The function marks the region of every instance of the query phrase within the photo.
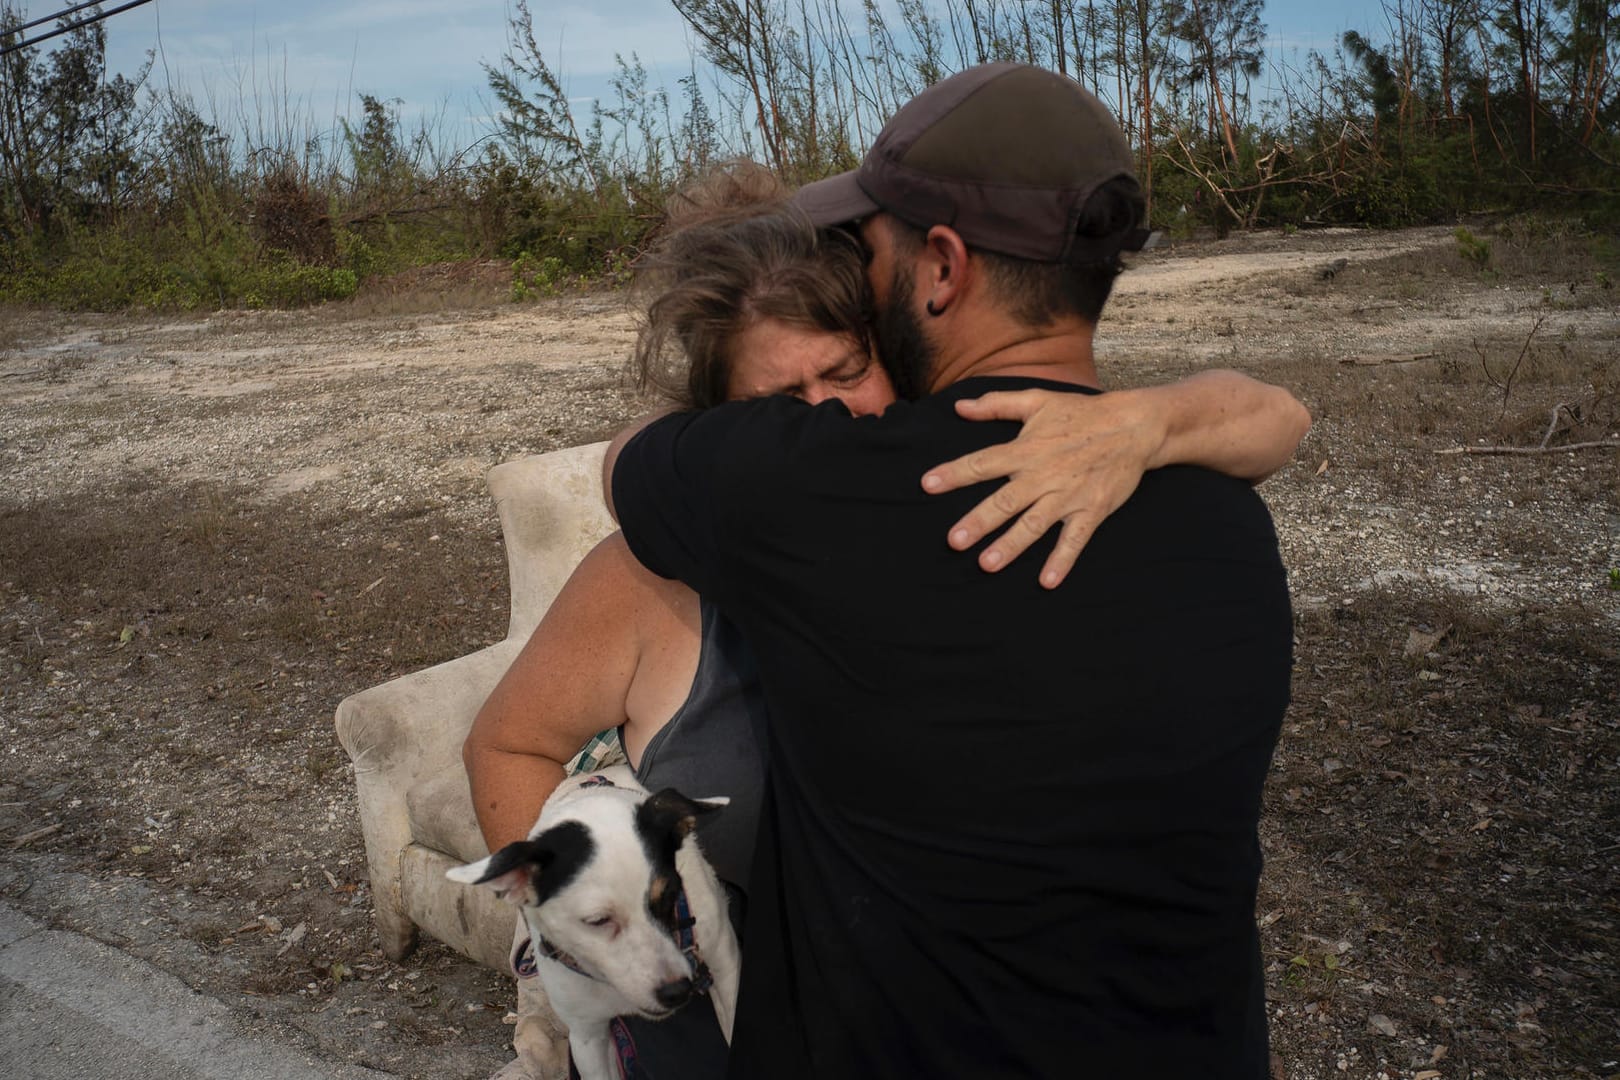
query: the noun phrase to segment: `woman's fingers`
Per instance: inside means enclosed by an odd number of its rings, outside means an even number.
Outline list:
[[[1066,579],[1104,515],[1087,512],[1073,514],[1066,518],[1054,549],[1048,557],[1041,571],[1040,584],[1046,589],[1054,589]]]
[[[1026,471],[1015,476],[986,496],[951,527],[948,537],[950,546],[960,551],[969,548],[1023,514],[1027,517],[1038,501],[1054,493],[1047,479],[1033,476]],[[1028,542],[1032,542],[1053,522],[1038,515],[1023,526],[1030,529],[1042,527]],[[1017,550],[1022,551],[1029,543],[1025,543]]]
[[[1035,450],[1022,435],[1011,443],[998,444],[973,452],[931,469],[922,479],[922,488],[932,494],[940,494],[985,481],[1009,476],[1021,468],[1028,468],[1036,464],[1032,456]],[[956,410],[963,418],[976,421],[1005,420],[1027,423],[1035,413],[1050,404],[1053,394],[1048,391],[993,391],[976,399],[964,399],[956,402]],[[1040,432],[1027,430],[1035,438],[1049,437]]]
[[[1035,390],[1019,391],[993,391],[976,398],[960,399],[955,405],[957,413],[964,418],[977,421],[1000,420],[1026,421],[1049,401],[1049,392]]]
[[[1095,500],[1083,503],[1056,493],[1034,500],[1012,524],[980,553],[978,563],[986,572],[996,572],[1020,557],[1061,519],[1062,525],[1059,535],[1041,570],[1040,583],[1045,588],[1055,588],[1068,576],[1098,526],[1131,493],[1126,489],[1123,498]],[[996,497],[992,495],[952,527],[949,546],[957,550],[968,549],[994,529],[981,529],[981,521],[1012,518],[1003,506],[991,506]],[[1108,494],[1116,496],[1120,488],[1115,488]]]
[[[979,564],[983,569],[993,572],[1012,562],[1044,536],[1055,522],[1054,512],[1055,498],[1049,497],[1032,500],[1019,500],[1026,504],[1009,511],[1002,505],[993,507],[983,520],[997,520],[997,524],[1017,516],[1010,526],[979,554]],[[951,546],[962,551],[993,531],[996,526],[980,529],[977,522],[967,524],[980,510],[993,503],[997,496],[993,495],[958,523],[951,532]],[[959,530],[971,533],[975,537],[962,544],[957,543]]]
[[[1099,524],[1128,499],[1142,479],[1152,435],[1131,410],[1132,401],[1126,394],[1092,397],[1041,390],[994,392],[955,403],[958,413],[969,420],[1011,420],[1024,424],[1017,439],[977,450],[930,470],[921,480],[925,491],[938,494],[997,480],[1006,480],[952,526],[946,539],[954,550],[967,550],[1003,529],[978,557],[980,567],[992,572],[1007,566],[1061,522],[1063,527],[1041,571],[1041,584],[1051,589],[1065,579]]]
[[[1031,460],[1031,448],[1015,442],[991,445],[969,453],[933,469],[923,477],[923,489],[931,494],[939,494],[972,486],[979,483],[1013,477],[1030,469],[1036,463]],[[987,527],[992,528],[1000,524],[1022,507],[1018,506]],[[1016,493],[1005,492],[1006,485],[996,493],[1008,498]]]

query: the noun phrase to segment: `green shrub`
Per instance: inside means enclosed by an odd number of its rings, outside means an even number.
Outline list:
[[[50,253],[14,249],[1,255],[0,301],[54,305],[68,310],[179,309],[297,306],[353,296],[359,277],[348,268],[304,264],[286,255],[262,255],[239,229],[220,230],[209,244],[200,242],[181,225],[167,229],[139,232],[64,230]]]
[[[523,252],[512,262],[512,299],[519,302],[539,296],[551,295],[557,292],[565,274],[564,261],[556,255],[537,257],[528,252]]]
[[[477,244],[471,241],[458,215],[432,214],[397,220],[385,215],[358,223],[338,227],[335,232],[336,264],[352,270],[359,280],[394,275],[419,266],[476,257],[480,252]]]
[[[354,296],[359,281],[353,270],[303,264],[287,259],[248,269],[242,277],[240,298],[243,305],[252,308],[284,308],[310,305],[329,300],[341,300]]]
[[[1459,226],[1454,233],[1460,256],[1480,270],[1488,270],[1491,258],[1491,245],[1489,241],[1477,237],[1467,229]]]

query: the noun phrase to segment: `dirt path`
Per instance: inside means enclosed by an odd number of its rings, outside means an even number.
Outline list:
[[[1207,245],[1191,245],[1184,251],[1172,243],[1160,258],[1145,260],[1122,279],[1115,297],[1179,300],[1209,284],[1239,282],[1261,276],[1297,271],[1308,278],[1343,258],[1347,264],[1382,261],[1421,251],[1447,247],[1455,243],[1450,230],[1439,228],[1415,229],[1394,233],[1337,228],[1290,234],[1267,233],[1236,237],[1221,243],[1219,257],[1210,258]]]
[[[481,476],[501,460],[605,437],[638,409],[620,377],[634,325],[616,294],[422,314],[422,297],[288,313],[226,312],[195,319],[0,313],[0,746],[0,896],[45,923],[85,932],[271,1023],[297,1027],[332,1059],[410,1076],[483,1076],[503,1059],[503,980],[432,946],[402,966],[376,954],[351,783],[329,726],[342,695],[488,643],[505,632],[504,558]],[[1553,443],[1620,436],[1620,293],[1572,240],[1495,238],[1489,273],[1461,259],[1449,229],[1385,233],[1330,231],[1259,235],[1148,252],[1122,281],[1098,340],[1103,374],[1114,385],[1162,381],[1220,364],[1291,386],[1317,419],[1296,461],[1267,484],[1300,614],[1294,708],[1268,795],[1264,913],[1275,1043],[1292,1078],[1612,1075],[1617,1016],[1614,822],[1620,812],[1620,593],[1606,588],[1608,568],[1620,565],[1620,460],[1612,450],[1513,457],[1440,456],[1436,451],[1480,443],[1538,444],[1561,403]]]

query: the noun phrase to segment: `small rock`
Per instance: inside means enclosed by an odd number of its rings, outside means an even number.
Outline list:
[[[1392,1038],[1397,1037],[1398,1031],[1396,1024],[1389,1018],[1382,1014],[1372,1014],[1368,1020],[1368,1029],[1373,1032],[1388,1037]]]

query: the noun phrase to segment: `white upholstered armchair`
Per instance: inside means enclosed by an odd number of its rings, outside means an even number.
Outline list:
[[[505,970],[512,939],[512,911],[488,890],[467,888],[445,880],[444,870],[487,855],[474,815],[460,750],[475,715],[583,556],[614,528],[601,499],[601,471],[605,442],[510,461],[492,469],[486,478],[501,521],[511,582],[511,612],[507,638],[485,649],[358,693],[342,701],[335,712],[338,737],[353,762],[377,924],[385,954],[397,960],[412,951],[422,930],[482,963]]]

